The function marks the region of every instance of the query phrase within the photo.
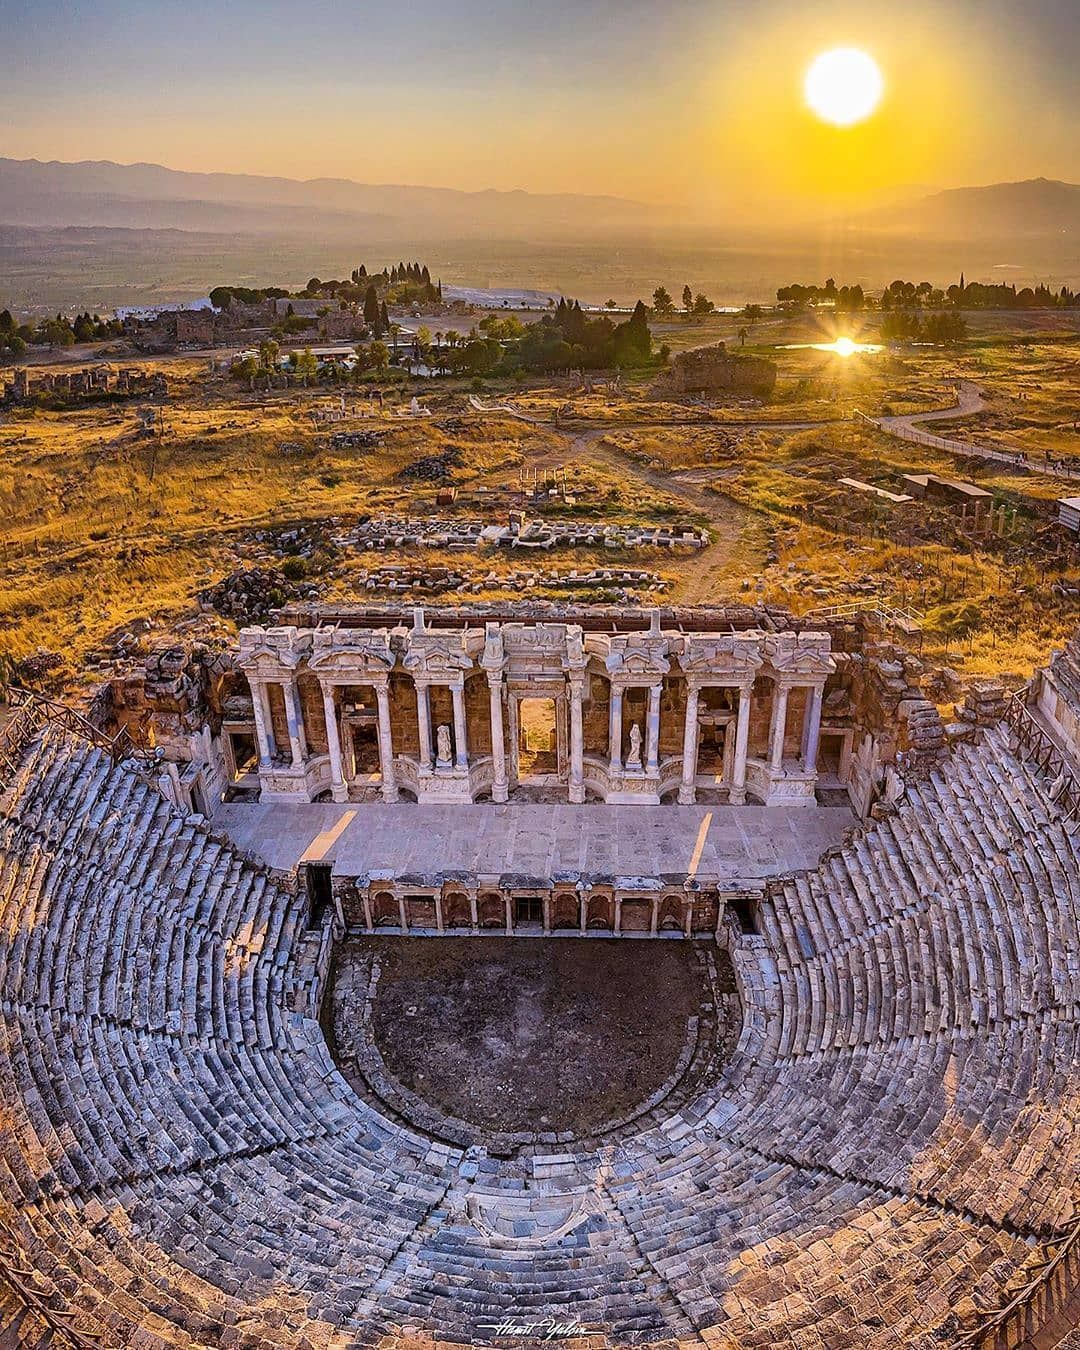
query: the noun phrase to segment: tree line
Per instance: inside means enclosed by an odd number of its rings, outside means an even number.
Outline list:
[[[103,341],[122,334],[123,327],[119,319],[108,320],[88,312],[77,315],[72,321],[62,314],[36,322],[31,320],[21,323],[16,321],[10,310],[4,309],[0,314],[0,353],[5,351],[16,357],[23,355],[30,346],[67,347],[77,343]]]
[[[433,281],[428,266],[415,261],[407,264],[403,262],[370,274],[363,264],[353,270],[347,279],[323,279],[313,276],[301,290],[293,292],[278,286],[254,288],[230,284],[217,285],[209,293],[210,302],[219,310],[227,308],[233,300],[245,305],[257,305],[268,299],[325,299],[345,307],[367,303],[367,297],[373,292],[381,304],[438,303],[442,301],[442,280]]]
[[[791,284],[777,288],[776,299],[782,309],[797,312],[820,305],[829,305],[839,312],[852,312],[876,308],[882,311],[925,309],[982,309],[1071,308],[1080,304],[1080,296],[1065,285],[1055,292],[1044,285],[1018,288],[1013,284],[967,283],[962,272],[958,283],[942,288],[924,280],[920,282],[898,279],[884,287],[879,298],[865,293],[860,285],[838,287],[831,277],[822,284]]]
[[[590,319],[578,301],[562,298],[551,312],[528,326],[512,315],[487,314],[468,334],[435,331],[421,325],[413,339],[403,344],[400,325],[391,322],[373,341],[358,344],[348,370],[335,363],[320,364],[310,349],[289,353],[289,369],[304,385],[317,379],[329,384],[388,374],[392,366],[416,363],[444,374],[477,378],[558,372],[573,369],[641,368],[667,361],[666,346],[654,355],[646,305],[639,301],[628,319],[616,325],[606,314]],[[232,377],[253,384],[279,367],[280,345],[273,338],[260,344],[258,356],[249,356],[231,366]],[[382,339],[383,333],[391,338],[390,346]]]

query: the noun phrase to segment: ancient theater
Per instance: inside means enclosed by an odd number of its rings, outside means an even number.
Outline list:
[[[37,694],[17,694],[0,729],[0,1019],[3,1119],[0,1185],[0,1325],[8,1345],[310,1347],[538,1344],[550,1335],[579,1346],[1055,1347],[1080,1310],[1080,1099],[1080,633],[1023,687],[974,681],[948,720],[928,696],[920,654],[893,616],[869,610],[801,616],[761,604],[708,609],[530,606],[491,608],[289,607],[227,644],[164,642],[81,712]]]

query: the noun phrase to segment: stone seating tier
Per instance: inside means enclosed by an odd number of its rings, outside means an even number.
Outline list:
[[[768,883],[756,934],[737,939],[733,954],[746,1015],[737,1050],[723,1069],[613,1138],[514,1159],[487,1156],[425,1137],[352,1091],[334,1067],[317,1023],[289,1008],[305,904],[197,822],[180,817],[134,770],[49,727],[34,741],[0,805],[0,1344],[60,1345],[61,1324],[106,1346],[297,1346],[373,1345],[417,1327],[447,1343],[483,1343],[483,1325],[512,1314],[577,1321],[607,1344],[706,1340],[712,1346],[933,1347],[951,1343],[1035,1269],[1043,1242],[1078,1222],[1073,1200],[1080,1163],[1077,1098],[1080,854],[1039,780],[1012,756],[1003,732],[991,729],[924,780],[911,783],[898,809],[809,872]],[[30,1281],[21,1294],[2,1277],[13,1261]]]

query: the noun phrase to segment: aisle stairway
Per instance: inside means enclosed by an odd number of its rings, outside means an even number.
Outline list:
[[[475,1156],[415,1133],[355,1096],[333,1066],[317,1023],[289,1011],[286,993],[304,917],[301,901],[196,821],[182,819],[136,771],[63,729],[44,727],[28,747],[0,805],[0,1345],[371,1346],[419,1327],[448,1343],[478,1344],[503,1317],[574,1322],[604,1342],[725,1346],[934,1347],[953,1343],[1032,1272],[1041,1245],[1076,1226],[1080,1150],[1077,1013],[1080,1003],[1080,844],[1065,831],[1041,781],[1010,754],[1005,729],[993,729],[908,793],[899,810],[810,872],[773,883],[761,908],[762,935],[744,938],[735,952],[747,1015],[737,1054],[667,1119],[567,1155],[509,1159]]]

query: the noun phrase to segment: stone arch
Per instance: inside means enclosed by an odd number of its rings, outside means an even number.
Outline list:
[[[613,913],[614,909],[614,903],[611,897],[599,895],[589,897],[586,914],[586,927],[591,930],[604,930],[613,931],[614,925]]]
[[[371,909],[373,926],[400,926],[400,911],[396,896],[390,891],[382,890],[373,894],[371,901]]]
[[[500,892],[482,892],[478,900],[478,923],[480,928],[505,928],[506,920],[504,899]]]
[[[658,922],[658,931],[676,931],[681,932],[683,928],[683,897],[678,894],[668,894],[662,900],[659,907]]]
[[[468,897],[463,891],[451,891],[443,899],[444,926],[448,928],[470,928],[472,922],[470,901]]]

